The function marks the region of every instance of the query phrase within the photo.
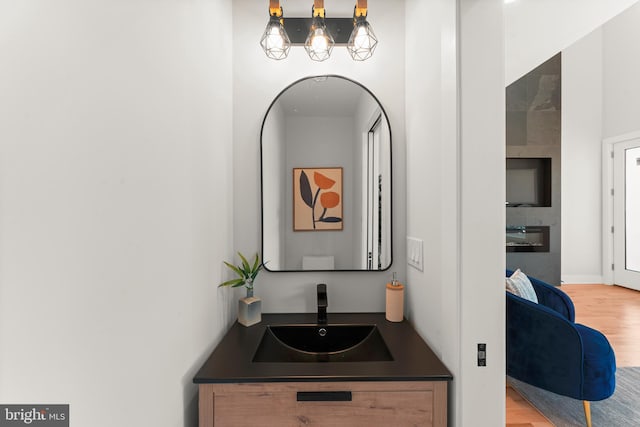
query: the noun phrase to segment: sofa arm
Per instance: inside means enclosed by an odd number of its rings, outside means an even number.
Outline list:
[[[538,298],[539,303],[559,313],[568,320],[575,323],[575,307],[570,297],[558,288],[540,280],[529,277]]]
[[[554,310],[543,305],[534,303],[506,292],[506,336],[507,358],[507,374],[514,378],[550,391],[581,400],[584,351],[580,335],[577,330],[574,323]]]

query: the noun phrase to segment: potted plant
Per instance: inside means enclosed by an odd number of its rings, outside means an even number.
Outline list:
[[[219,288],[224,286],[237,287],[244,286],[246,289],[246,297],[239,300],[238,317],[238,321],[245,326],[249,326],[261,322],[261,299],[254,296],[253,292],[254,288],[254,282],[258,274],[264,267],[264,263],[260,263],[259,255],[256,253],[254,261],[251,265],[242,253],[238,252],[241,262],[238,266],[224,261],[224,264],[232,270],[238,277],[234,279],[228,280],[219,284]]]

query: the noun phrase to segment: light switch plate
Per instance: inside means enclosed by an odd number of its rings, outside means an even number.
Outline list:
[[[407,237],[407,251],[408,265],[412,266],[420,271],[423,271],[423,240],[411,237]]]

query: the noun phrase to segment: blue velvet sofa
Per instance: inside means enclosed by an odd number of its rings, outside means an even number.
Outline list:
[[[583,401],[587,425],[591,426],[590,407],[589,402],[606,399],[614,393],[616,364],[614,352],[606,337],[597,330],[575,323],[575,313],[574,306],[570,298],[558,288],[536,279],[529,277],[538,298],[537,304],[506,291],[506,345],[507,375],[524,382],[549,391]],[[512,271],[506,270],[507,277],[511,276]]]

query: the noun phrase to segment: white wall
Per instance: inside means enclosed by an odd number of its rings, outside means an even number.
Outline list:
[[[459,425],[460,400],[462,389],[459,384],[460,366],[460,298],[458,264],[458,174],[457,111],[456,6],[444,0],[430,4],[417,0],[407,0],[406,45],[407,52],[421,51],[423,55],[408,55],[406,59],[406,81],[407,87],[406,106],[407,160],[407,235],[424,240],[424,272],[408,267],[406,287],[407,313],[418,331],[442,359],[453,373],[450,415],[453,425]]]
[[[485,426],[504,426],[505,356],[505,299],[504,295],[505,243],[505,114],[504,65],[503,0],[460,0],[459,23],[460,32],[459,73],[460,88],[459,129],[459,171],[460,253],[459,257],[461,338],[461,368],[459,378],[462,390],[459,400],[462,404],[460,425],[473,426],[480,418]],[[487,343],[487,367],[477,367],[477,343]]]
[[[603,247],[608,247],[608,243],[602,241],[602,231],[612,224],[604,224],[602,216],[602,140],[640,130],[640,125],[637,119],[640,115],[640,84],[637,77],[640,73],[640,49],[628,41],[640,38],[640,30],[636,24],[640,19],[640,4],[636,4],[563,51],[563,89],[562,146],[563,154],[562,211],[563,225],[562,248],[562,278],[565,283],[603,283],[609,271],[602,271]],[[591,244],[585,245],[586,239]]]
[[[360,82],[374,93],[388,114],[393,138],[394,225],[394,262],[391,268],[403,282],[406,271],[405,228],[405,208],[404,75],[404,32],[397,30],[404,25],[404,9],[401,1],[396,8],[385,7],[386,2],[375,0],[369,1],[369,19],[380,42],[373,58],[361,63],[353,61],[344,47],[336,47],[330,59],[321,63],[311,61],[302,47],[293,47],[286,61],[274,61],[266,57],[259,44],[259,40],[268,20],[267,4],[259,8],[252,0],[235,0],[233,4],[234,51],[233,120],[234,138],[234,192],[237,196],[234,202],[234,248],[249,253],[259,249],[261,240],[260,217],[259,135],[263,117],[272,100],[283,88],[303,77],[322,74],[338,74]],[[261,273],[256,282],[255,294],[263,299],[263,312],[311,312],[316,310],[315,284],[327,283],[329,298],[329,312],[362,311],[384,311],[385,284],[392,277],[390,272],[355,272]],[[351,16],[353,8],[352,4],[346,15],[339,15],[327,9],[329,16]],[[293,2],[283,2],[285,14],[292,10]]]
[[[435,2],[430,6],[419,0],[406,1],[407,19],[406,34],[407,52],[421,50],[424,54],[406,56],[406,74],[407,90],[406,100],[407,166],[407,235],[424,240],[424,271],[407,268],[407,313],[420,333],[442,358],[457,378],[460,354],[458,337],[460,326],[459,314],[458,239],[458,169],[456,59],[456,8],[445,1]]]
[[[561,206],[562,232],[561,276],[563,283],[603,283],[602,264],[602,191],[601,186],[603,72],[603,60],[602,31],[600,27],[562,52],[562,178],[561,186],[562,202]]]
[[[234,317],[230,293],[215,287],[223,277],[220,261],[231,255],[231,80],[230,1],[141,1],[32,0],[0,3],[0,42],[3,57],[0,76],[0,324],[0,403],[70,403],[73,426],[195,426],[197,402],[192,377]]]
[[[424,240],[424,272],[409,268],[407,274],[407,300],[410,317],[418,330],[453,372],[451,417],[453,426],[472,426],[482,419],[482,425],[493,426],[504,425],[504,293],[502,285],[504,278],[504,116],[505,112],[502,37],[502,2],[498,0],[481,2],[460,0],[460,11],[449,1],[427,2],[407,1],[406,52],[421,52],[420,56],[407,54],[406,64],[407,98],[407,192],[408,214],[407,234]],[[488,367],[476,367],[477,343],[488,343]],[[457,60],[456,43],[460,43],[459,64]],[[459,93],[456,86],[459,77],[461,86]],[[456,39],[459,22],[460,40]]]
[[[505,86],[507,86],[537,66],[591,32],[595,28],[599,26],[637,2],[637,0],[523,0],[517,0],[504,5],[505,17]]]
[[[605,65],[603,75],[603,138],[613,137],[640,130],[640,78],[640,47],[636,42],[640,36],[640,29],[638,25],[640,21],[640,4],[637,4],[626,12],[609,21],[603,28],[603,61]]]

